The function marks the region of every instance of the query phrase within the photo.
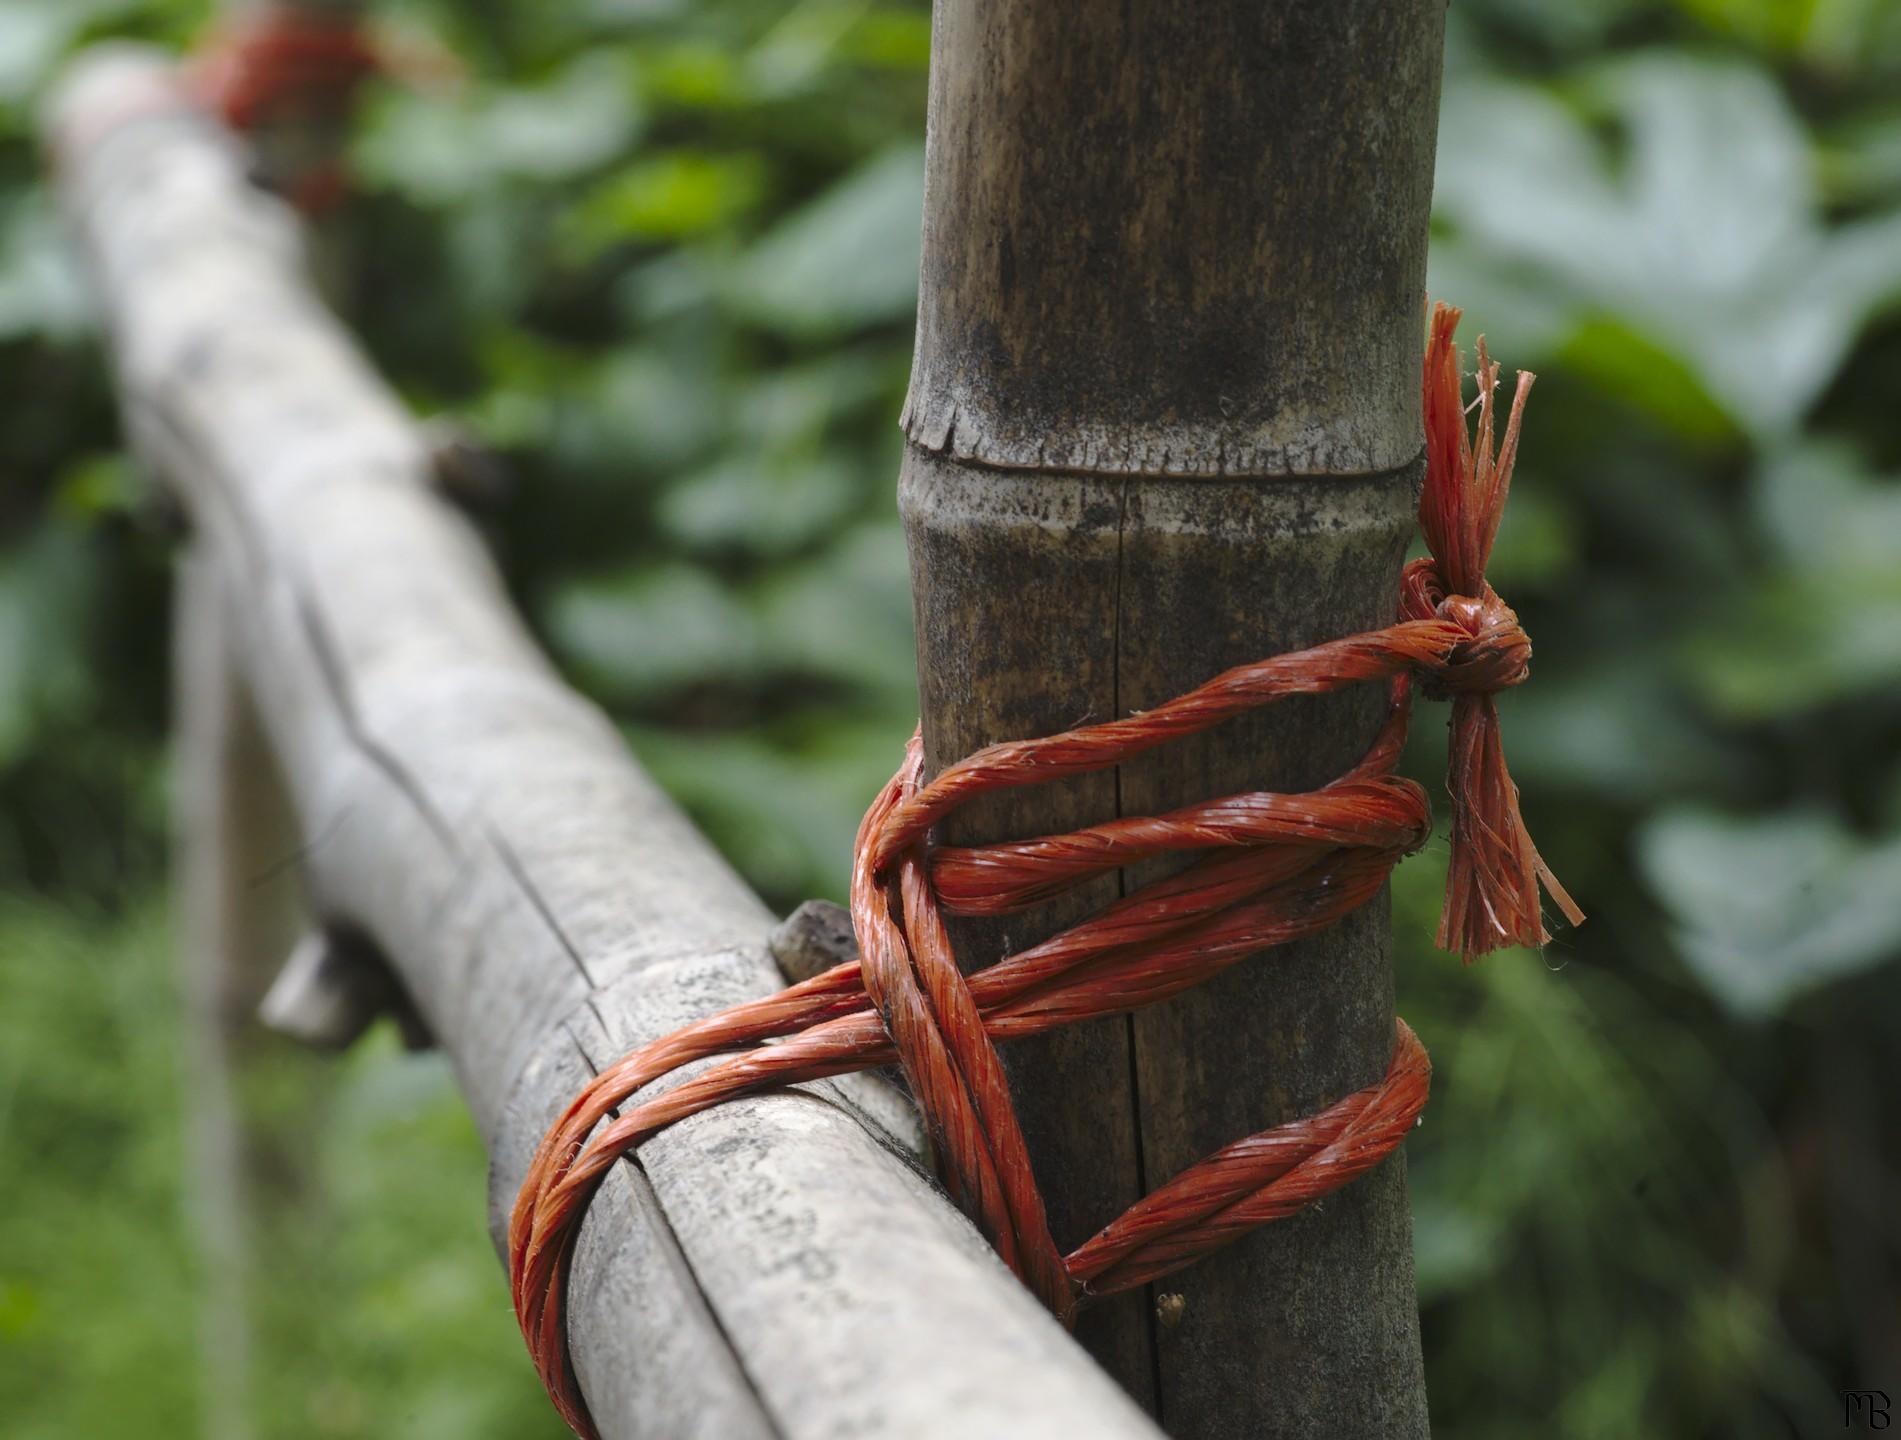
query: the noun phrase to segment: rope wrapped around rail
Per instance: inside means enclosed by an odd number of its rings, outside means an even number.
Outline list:
[[[866,813],[855,844],[850,905],[861,957],[777,994],[709,1017],[644,1046],[595,1077],[546,1134],[510,1216],[509,1259],[516,1316],[551,1399],[579,1435],[596,1435],[568,1360],[563,1299],[575,1239],[589,1198],[616,1159],[675,1122],[737,1095],[898,1062],[931,1129],[944,1185],[1024,1283],[1065,1323],[1089,1300],[1148,1283],[1340,1187],[1379,1163],[1410,1130],[1426,1100],[1431,1066],[1415,1034],[1399,1020],[1387,1074],[1314,1115],[1242,1139],[1203,1159],[1140,1201],[1067,1256],[1054,1243],[995,1044],[1163,1001],[1256,952],[1315,933],[1374,897],[1399,859],[1423,845],[1432,824],[1425,791],[1393,773],[1406,735],[1413,682],[1452,705],[1448,784],[1453,806],[1450,866],[1437,942],[1469,959],[1501,946],[1544,944],[1540,883],[1573,925],[1584,918],[1532,845],[1503,756],[1494,694],[1527,678],[1531,646],[1516,617],[1483,579],[1509,486],[1531,374],[1521,372],[1501,441],[1494,449],[1496,367],[1479,341],[1476,439],[1468,431],[1453,307],[1433,311],[1422,390],[1428,462],[1419,520],[1432,557],[1406,566],[1397,624],[1235,668],[1152,710],[1042,738],[990,745],[925,782],[920,738]],[[1036,839],[974,847],[931,847],[931,827],[975,795],[1096,771],[1286,696],[1321,694],[1376,680],[1388,685],[1389,711],[1370,749],[1350,771],[1314,792],[1243,794]],[[998,915],[1028,908],[1096,875],[1178,851],[1200,855],[1186,870],[1144,886],[1078,924],[968,977],[959,971],[943,915]],[[640,1090],[682,1066],[717,1055],[722,1062],[615,1115]]]

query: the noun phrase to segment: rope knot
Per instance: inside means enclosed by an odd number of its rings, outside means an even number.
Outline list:
[[[1480,692],[1492,693],[1521,684],[1530,673],[1531,644],[1515,613],[1488,588],[1485,598],[1451,597],[1441,606],[1441,614],[1465,627],[1473,639],[1454,647],[1438,685],[1449,694]]]
[[[1532,646],[1516,614],[1488,585],[1480,598],[1462,595],[1447,595],[1433,608],[1436,616],[1459,626],[1469,638],[1455,643],[1442,664],[1426,680],[1425,691],[1432,699],[1445,699],[1458,694],[1494,693],[1520,684],[1528,677]]]

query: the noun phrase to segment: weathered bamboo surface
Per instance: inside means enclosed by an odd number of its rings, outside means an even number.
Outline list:
[[[122,48],[82,57],[56,98],[47,123],[64,199],[89,258],[111,336],[132,443],[182,498],[203,567],[302,826],[301,868],[313,915],[350,944],[380,950],[450,1058],[493,1161],[492,1228],[499,1227],[533,1144],[584,1075],[629,1046],[780,983],[763,946],[773,917],[635,765],[606,719],[563,685],[523,630],[473,529],[431,490],[429,455],[417,427],[308,289],[290,216],[245,182],[242,154],[189,108],[160,59]],[[594,1203],[578,1254],[569,1310],[577,1372],[601,1430],[612,1437],[1153,1436],[1156,1430],[1035,1303],[841,1083],[732,1103],[675,1127],[620,1166]],[[238,857],[261,872],[284,856]]]
[[[919,317],[899,496],[911,549],[927,771],[986,745],[1145,711],[1230,667],[1390,622],[1423,466],[1418,394],[1427,236],[1445,16],[1442,0],[1350,0],[1308,5],[1162,0],[1070,7],[1041,0],[935,0]],[[1116,1212],[1222,1144],[1315,1111],[1383,1074],[1394,1035],[1389,913],[1383,897],[1317,936],[1268,952],[1152,1009],[1019,1042],[1002,1055],[1058,1246],[1078,1245]],[[1172,1432],[1212,1440],[1422,1437],[1428,1432],[1403,1155],[1348,1188],[1160,1283],[1158,1295],[1115,1298],[1083,1314],[1077,1335]],[[981,798],[944,822],[945,843],[977,844],[1035,836],[1253,789],[1308,790],[1356,761],[1379,726],[1383,697],[1367,688],[1273,706],[1104,772]],[[1181,861],[1165,858],[1088,884],[1026,914],[950,921],[961,963],[979,968],[1081,918]]]

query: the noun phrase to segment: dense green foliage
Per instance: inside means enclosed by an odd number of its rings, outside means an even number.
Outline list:
[[[1464,0],[1452,10],[1432,281],[1507,362],[1543,372],[1494,577],[1536,639],[1536,682],[1504,702],[1507,744],[1545,853],[1594,918],[1549,949],[1463,968],[1429,949],[1443,845],[1403,867],[1396,888],[1401,1004],[1436,1056],[1436,1098],[1409,1150],[1435,1425],[1450,1436],[1775,1436],[1839,1429],[1841,1388],[1901,1384],[1901,965],[1901,34],[1888,0]],[[895,0],[417,0],[385,12],[457,54],[467,73],[443,89],[375,94],[352,140],[358,199],[339,225],[346,311],[419,411],[455,415],[505,457],[515,483],[488,520],[523,605],[567,670],[621,719],[635,748],[775,903],[840,890],[850,829],[913,722],[908,589],[892,499],[917,250],[927,14]],[[180,1065],[162,904],[165,541],[118,443],[103,367],[30,144],[30,104],[67,49],[106,32],[186,42],[205,8],[187,0],[11,0],[0,17],[0,887],[0,1414],[17,1437],[193,1433],[192,1260],[179,1210]],[[338,1068],[262,1044],[248,1066],[245,1105],[270,1132],[256,1285],[263,1433],[281,1437],[555,1434],[512,1337],[502,1281],[481,1232],[481,1161],[440,1065],[373,1045]],[[1423,724],[1412,773],[1436,775],[1436,725]]]

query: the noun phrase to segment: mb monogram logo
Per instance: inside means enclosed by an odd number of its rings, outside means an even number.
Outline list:
[[[1884,1431],[1890,1428],[1891,1420],[1889,1396],[1886,1391],[1870,1389],[1844,1392],[1844,1428],[1856,1427],[1872,1431]]]

